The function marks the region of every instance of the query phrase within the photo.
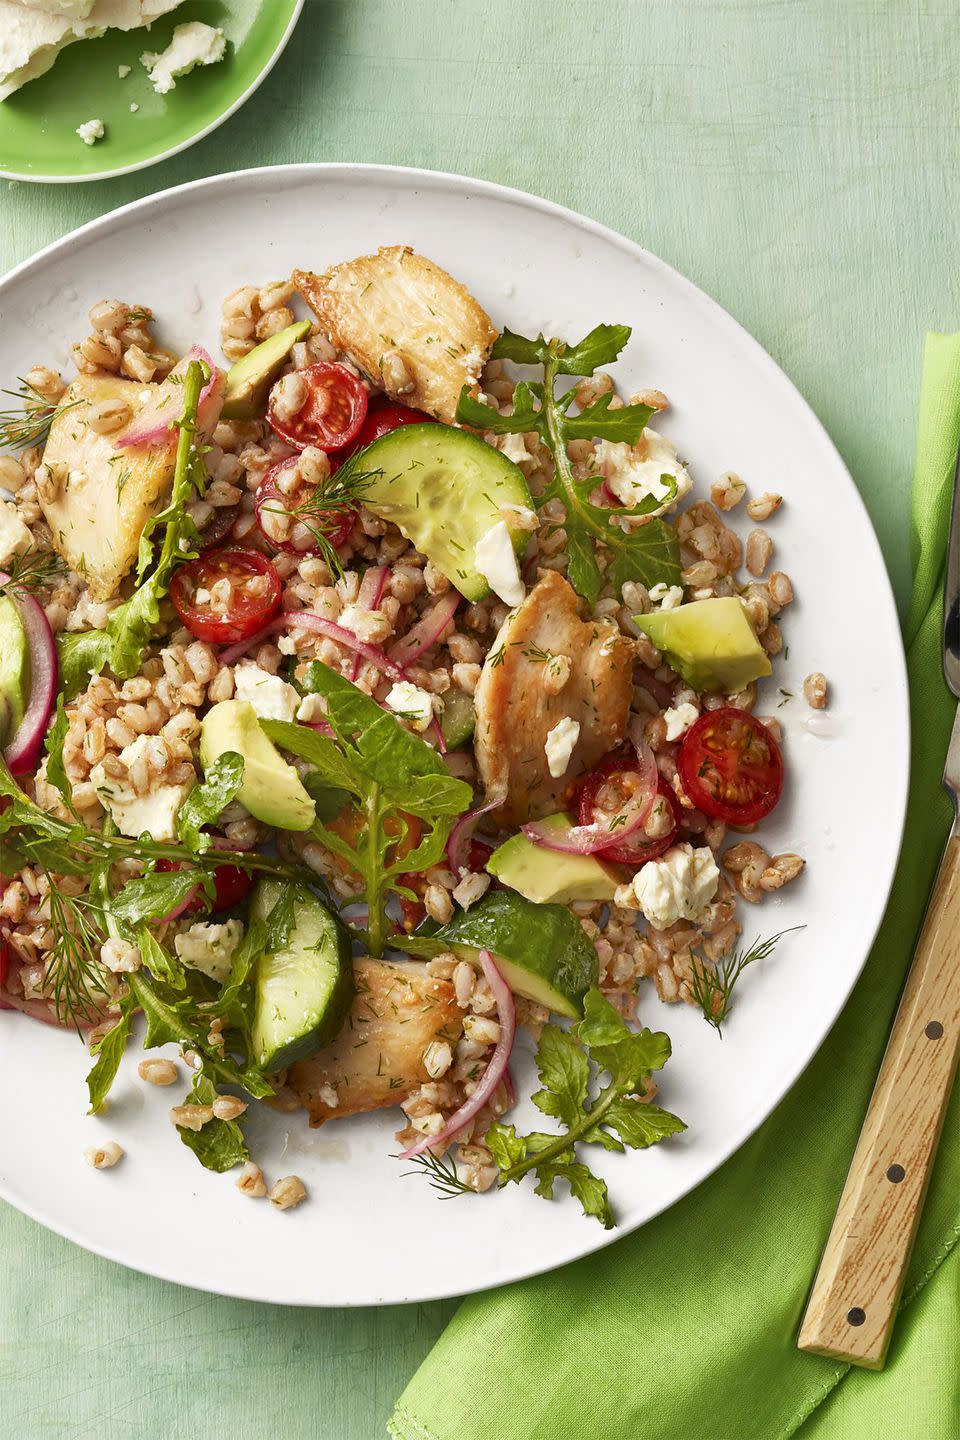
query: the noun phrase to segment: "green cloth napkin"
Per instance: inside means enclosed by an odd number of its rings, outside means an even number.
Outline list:
[[[902,855],[883,927],[855,992],[817,1057],[768,1121],[714,1177],[634,1236],[559,1271],[467,1300],[401,1398],[389,1429],[400,1440],[780,1440],[805,1425],[803,1440],[870,1440],[882,1436],[953,1440],[960,1432],[956,1357],[960,1352],[957,1255],[945,1269],[948,1278],[899,1322],[885,1373],[879,1376],[799,1352],[794,1345],[809,1286],[826,1239],[886,1041],[900,989],[949,825],[950,806],[939,782],[954,710],[941,669],[942,587],[951,490],[960,424],[960,335],[930,335],[926,340],[913,494],[914,592],[906,628],[913,730],[911,790]],[[949,1254],[960,1233],[960,1103],[954,1094],[907,1281],[904,1304],[910,1303]],[[816,1415],[812,1414],[848,1374],[853,1377]],[[868,606],[859,621],[869,629]]]

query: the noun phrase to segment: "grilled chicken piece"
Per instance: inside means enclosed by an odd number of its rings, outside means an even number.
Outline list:
[[[509,614],[485,662],[475,696],[477,719],[475,746],[479,769],[488,797],[503,789],[508,797],[497,814],[504,825],[515,826],[561,809],[572,782],[592,767],[624,738],[632,692],[633,644],[610,622],[580,620],[576,592],[556,571],[546,571],[518,609]],[[559,779],[550,776],[545,748],[548,734],[565,716],[579,723],[581,730],[565,773]],[[569,677],[558,693],[549,693],[548,656],[569,657]]]
[[[393,398],[451,423],[462,387],[475,385],[497,333],[488,316],[465,288],[440,267],[405,246],[382,247],[377,253],[332,267],[321,276],[295,270],[293,280],[336,346]]]
[[[160,387],[111,376],[81,375],[71,384],[52,423],[42,459],[51,476],[49,488],[39,487],[41,504],[51,531],[53,545],[70,567],[86,579],[93,600],[111,599],[136,557],[143,526],[169,490],[173,475],[177,440],[175,430],[166,445],[124,450],[116,448],[113,434],[99,434],[87,424],[90,408],[112,400],[126,402],[135,418]]]
[[[291,1067],[286,1083],[307,1110],[312,1127],[328,1120],[397,1105],[429,1078],[422,1056],[432,1040],[445,1039],[454,1045],[462,1034],[462,1019],[451,982],[429,976],[425,964],[413,962],[391,963],[365,958],[354,961],[355,998],[342,1030],[335,1042],[320,1053]],[[336,1092],[337,1104],[332,1107],[321,1095],[327,1087]]]

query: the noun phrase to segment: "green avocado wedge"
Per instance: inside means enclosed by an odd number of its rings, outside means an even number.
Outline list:
[[[503,454],[472,433],[442,424],[424,423],[400,426],[355,454],[342,469],[344,481],[362,477],[362,500],[371,512],[394,523],[468,601],[476,602],[491,592],[487,579],[475,567],[475,546],[503,518],[500,507],[507,505],[535,509],[523,472]],[[508,523],[515,552],[521,558],[531,535]]]
[[[273,953],[265,953],[259,959],[255,975],[255,1006],[252,1039],[254,1061],[260,1070],[269,1075],[311,1055],[334,1040],[344,1021],[354,994],[350,939],[342,923],[311,891],[297,887],[293,900],[293,921],[285,943]],[[267,879],[259,881],[251,905],[251,918],[266,921],[285,888],[282,881]]]
[[[246,701],[228,700],[214,705],[204,717],[201,726],[200,757],[205,771],[225,752],[236,752],[244,759],[244,779],[236,799],[256,818],[279,829],[297,831],[307,830],[317,815],[315,803],[304,787],[295,769],[283,759],[272,742],[263,731],[253,707]]]
[[[270,387],[289,357],[293,347],[310,333],[311,325],[308,321],[296,322],[263,341],[233,365],[227,373],[225,395],[221,413],[223,419],[250,419],[262,416],[265,410]]]
[[[736,693],[752,681],[769,675],[772,668],[749,623],[743,606],[738,597],[717,597],[683,604],[672,610],[660,610],[634,617],[636,625],[661,650],[671,666],[699,693]]]
[[[30,653],[26,634],[16,606],[9,596],[0,595],[0,749],[9,744],[23,720],[30,691],[31,674]]]
[[[532,902],[566,904],[576,901],[611,901],[620,882],[615,870],[596,856],[561,852],[548,849],[517,832],[492,854],[487,864],[488,872]],[[572,829],[573,821],[565,813],[544,817],[540,824],[555,832],[563,833]]]
[[[491,891],[467,911],[460,913],[429,937],[430,954],[450,951],[474,962],[480,949],[490,950],[513,993],[543,1005],[553,1012],[575,1020],[582,1016],[584,996],[598,981],[597,953],[578,921],[564,905],[533,903],[513,891]],[[410,938],[410,953],[417,953],[416,936]]]

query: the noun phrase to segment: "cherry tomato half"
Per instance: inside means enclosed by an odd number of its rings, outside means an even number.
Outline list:
[[[307,397],[301,409],[291,417],[279,418],[272,390],[268,407],[268,420],[275,432],[290,445],[300,451],[311,445],[327,452],[342,450],[355,439],[367,415],[368,397],[362,382],[342,364],[321,362],[298,373],[307,386]]]
[[[589,824],[609,818],[619,811],[630,797],[630,778],[638,773],[636,759],[629,750],[621,750],[607,757],[580,783],[576,793],[579,824]],[[673,824],[667,832],[655,838],[646,835],[643,828],[600,852],[603,859],[636,868],[663,854],[675,841],[681,817],[680,806],[672,790],[661,777],[658,787],[658,795],[671,814]]]
[[[435,423],[435,417],[392,401],[380,400],[371,404],[366,417],[356,437],[353,447],[354,451],[364,447],[395,429],[408,424]]]
[[[296,465],[296,457],[279,462],[267,472],[256,492],[255,505],[259,529],[269,544],[276,549],[299,555],[315,553],[321,548],[318,537],[322,535],[334,548],[344,544],[351,534],[357,513],[354,507],[336,506],[324,511],[321,504],[311,504],[311,490],[299,490],[291,496],[282,492],[279,482],[282,476]]]
[[[200,533],[200,550],[205,551],[215,548],[230,533],[239,513],[239,506],[227,506],[216,508],[208,523]]]
[[[246,872],[232,865],[222,865],[214,871],[215,898],[209,912],[215,914],[231,908],[240,903],[249,892],[253,884],[253,877]],[[205,898],[199,894],[186,908],[183,913],[187,915],[198,913],[207,910]],[[156,866],[157,870],[163,872],[175,871],[181,868],[180,863],[172,860],[159,859]]]
[[[282,590],[281,580],[275,568],[265,556],[253,550],[222,549],[203,553],[177,570],[170,587],[170,598],[185,626],[199,639],[215,643],[232,643],[248,638],[265,625],[279,608]]]
[[[704,813],[733,825],[748,825],[762,819],[772,811],[780,797],[784,779],[784,768],[780,748],[767,727],[747,712],[731,707],[705,712],[683,737],[677,759],[678,768],[685,792]]]

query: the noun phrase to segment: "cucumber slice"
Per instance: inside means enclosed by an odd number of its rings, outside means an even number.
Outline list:
[[[361,497],[369,510],[393,523],[433,563],[470,602],[480,600],[490,592],[488,582],[475,568],[475,546],[502,517],[500,507],[507,504],[534,508],[524,474],[514,463],[474,434],[441,424],[411,424],[394,429],[361,451],[348,462],[352,473],[374,476]],[[509,526],[516,554],[521,557],[529,539],[529,533]]]
[[[463,746],[475,735],[476,715],[473,698],[461,690],[452,690],[444,698],[444,707],[440,724],[445,744],[452,750]]]
[[[597,951],[570,910],[561,905],[534,903],[511,891],[493,891],[432,934],[432,942],[442,942],[444,951],[450,951],[474,962],[480,948],[491,951],[512,991],[573,1020],[583,1015],[583,998],[598,979]]]
[[[260,956],[255,977],[255,1010],[252,1037],[255,1064],[266,1073],[273,1073],[316,1052],[337,1037],[353,998],[353,975],[349,937],[339,919],[310,891],[297,888],[293,925],[283,949]],[[279,880],[263,879],[256,888],[250,916],[266,920],[284,888]]]

